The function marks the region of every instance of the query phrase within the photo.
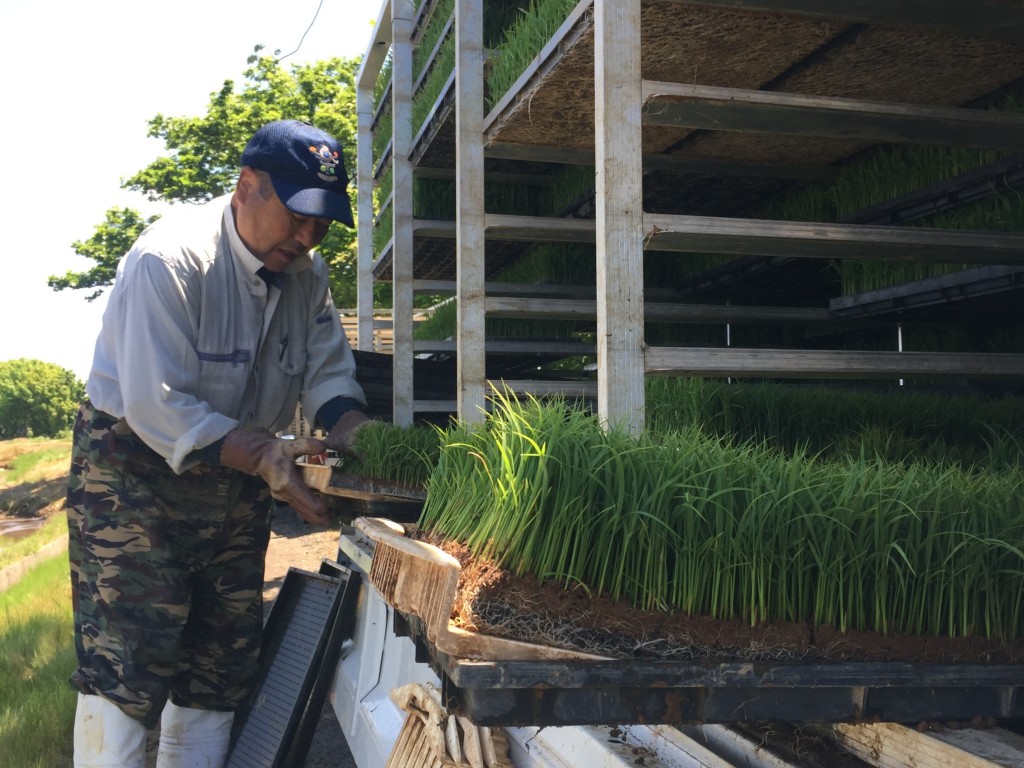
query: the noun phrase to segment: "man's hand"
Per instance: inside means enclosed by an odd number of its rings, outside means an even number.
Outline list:
[[[313,438],[300,438],[292,440],[278,438],[265,429],[240,428],[231,431],[225,436],[220,458],[221,464],[244,472],[251,475],[258,475],[266,481],[273,497],[288,504],[306,521],[319,526],[326,526],[329,522],[327,504],[305,484],[295,463],[297,456],[321,453],[325,450],[325,443]]]
[[[352,410],[344,413],[332,428],[323,442],[327,449],[335,451],[358,459],[357,453],[354,448],[357,432],[372,421],[361,411]]]

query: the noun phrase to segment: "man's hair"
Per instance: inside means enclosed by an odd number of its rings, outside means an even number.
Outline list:
[[[269,173],[258,169],[252,169],[259,179],[259,184],[258,191],[261,198],[265,200],[271,199],[276,193]]]

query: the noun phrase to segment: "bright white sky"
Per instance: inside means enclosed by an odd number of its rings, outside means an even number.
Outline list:
[[[205,114],[208,98],[228,78],[241,85],[247,57],[261,43],[265,53],[294,51],[312,22],[299,51],[284,61],[296,63],[364,54],[384,0],[321,0],[302,0],[177,0],[173,2],[127,0],[57,1],[46,6],[7,1],[0,10],[0,49],[7,58],[0,69],[0,146],[4,147],[2,219],[6,265],[0,278],[0,361],[27,357],[55,363],[86,379],[105,301],[85,302],[86,291],[54,291],[45,284],[48,276],[89,269],[95,262],[75,255],[70,243],[88,238],[110,207],[126,205],[148,214],[158,210],[141,196],[121,191],[120,182],[163,154],[163,143],[146,137],[148,119],[156,115],[189,116]]]

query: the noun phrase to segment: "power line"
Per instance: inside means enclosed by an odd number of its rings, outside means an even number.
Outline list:
[[[293,55],[299,51],[308,33],[312,28],[316,21],[322,8],[324,0],[320,0],[320,2],[313,18],[300,39],[299,43],[293,51],[280,57],[275,60],[276,65],[285,59]]]

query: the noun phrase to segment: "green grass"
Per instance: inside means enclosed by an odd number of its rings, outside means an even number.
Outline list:
[[[65,438],[22,438],[0,441],[0,484],[7,485],[35,482],[46,477],[67,474],[71,449],[70,437]]]
[[[74,713],[76,697],[67,680],[76,665],[73,638],[69,576],[66,556],[56,556],[33,569],[21,581],[0,595],[0,745],[0,768],[49,768],[70,764]]]
[[[69,446],[60,446],[49,448],[45,448],[21,455],[13,460],[4,476],[6,483],[29,482],[35,480],[47,465],[51,465],[55,462],[66,468],[69,455]]]

